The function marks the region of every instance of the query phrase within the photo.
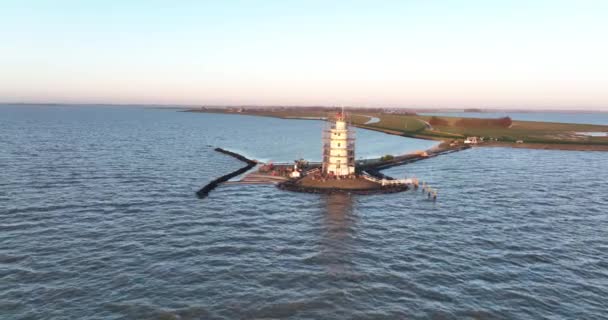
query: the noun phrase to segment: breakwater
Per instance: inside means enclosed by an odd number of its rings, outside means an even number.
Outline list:
[[[430,150],[426,152],[426,155],[418,154],[412,154],[397,156],[394,159],[386,161],[380,161],[373,163],[371,163],[361,166],[361,171],[364,171],[373,176],[380,179],[393,179],[379,172],[382,170],[397,166],[403,165],[415,162],[422,160],[432,158],[441,155],[447,154],[464,150],[471,148],[469,145],[463,145],[465,146],[452,147],[445,149],[435,150],[437,151]]]
[[[231,179],[248,171],[257,165],[256,161],[249,159],[239,154],[220,148],[215,148],[214,150],[221,153],[231,156],[237,159],[246,163],[247,165],[243,167],[232,172],[222,176],[212,181],[203,187],[196,193],[199,198],[203,198],[207,197],[210,192],[217,187],[220,183],[225,182]]]

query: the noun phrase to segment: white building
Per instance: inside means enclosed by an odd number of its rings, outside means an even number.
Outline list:
[[[467,137],[464,141],[465,144],[478,144],[480,141],[481,140],[477,137]]]
[[[337,114],[334,122],[324,131],[323,138],[323,160],[322,169],[324,174],[330,174],[338,176],[346,176],[355,173],[355,161],[354,146],[355,140],[354,131],[349,128],[344,111]]]

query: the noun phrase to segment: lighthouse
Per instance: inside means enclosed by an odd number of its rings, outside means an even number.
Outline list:
[[[354,152],[355,146],[355,139],[354,130],[349,128],[344,110],[335,116],[335,118],[323,132],[323,157],[322,170],[324,174],[338,176],[338,177],[351,175],[355,173],[355,156]]]

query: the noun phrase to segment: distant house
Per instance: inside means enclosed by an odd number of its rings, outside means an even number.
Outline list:
[[[464,141],[465,144],[478,144],[481,140],[477,137],[467,137]]]
[[[518,144],[522,144],[525,142],[522,140],[517,140],[516,143]]]

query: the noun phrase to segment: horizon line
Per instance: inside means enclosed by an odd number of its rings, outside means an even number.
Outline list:
[[[343,106],[347,108],[360,109],[370,108],[373,109],[392,109],[415,110],[449,110],[452,112],[465,112],[468,110],[476,110],[470,112],[504,111],[517,112],[566,112],[570,113],[577,112],[595,112],[604,113],[608,112],[608,107],[604,107],[600,109],[572,109],[573,107],[562,108],[550,107],[543,107],[539,108],[529,107],[463,107],[421,106],[417,107],[407,106],[368,106],[362,105],[358,106],[348,105],[300,105],[278,104],[181,104],[159,103],[118,103],[96,102],[76,103],[78,102],[12,102],[14,101],[4,102],[0,101],[0,105],[20,105],[43,106],[103,106],[118,107],[122,106],[143,107],[187,108],[200,108],[204,107],[219,108],[335,108]]]

